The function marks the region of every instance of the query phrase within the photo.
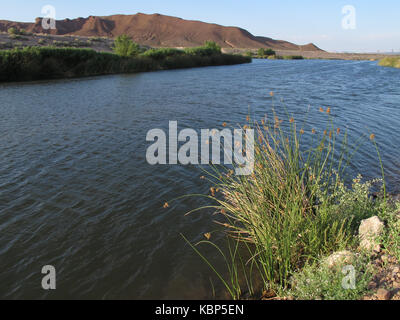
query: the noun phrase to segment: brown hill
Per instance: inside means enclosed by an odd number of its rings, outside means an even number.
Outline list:
[[[150,15],[140,13],[133,15],[116,15],[99,17],[95,16],[90,16],[86,18],[68,19],[56,21],[57,30],[43,30],[42,25],[42,18],[37,18],[35,23],[23,23],[0,20],[0,31],[6,31],[11,27],[22,28],[34,33],[49,33],[57,35],[104,36],[113,38],[120,35],[125,34],[129,35],[134,41],[140,44],[156,47],[189,47],[201,45],[206,41],[214,41],[224,48],[271,48],[279,50],[288,50],[319,51],[320,49],[313,44],[308,44],[303,46],[280,40],[276,40],[265,37],[257,37],[245,30],[237,27],[229,27],[197,21],[184,20],[179,18],[157,14]]]

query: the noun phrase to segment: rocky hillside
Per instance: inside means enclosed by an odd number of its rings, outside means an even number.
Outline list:
[[[116,15],[100,17],[92,16],[86,18],[68,19],[57,21],[56,26],[57,30],[43,30],[42,25],[42,18],[37,18],[34,23],[23,23],[10,21],[0,20],[0,31],[6,32],[10,27],[22,29],[35,33],[50,33],[54,35],[75,35],[84,36],[107,37],[113,38],[122,34],[126,34],[133,38],[134,41],[143,45],[147,45],[155,47],[189,47],[201,45],[206,41],[214,41],[224,48],[247,48],[251,49],[262,48],[271,48],[278,50],[320,51],[320,49],[313,44],[299,45],[280,40],[276,40],[266,37],[261,37],[255,36],[243,29],[236,27],[229,27],[197,21],[184,20],[179,18],[157,14],[150,15],[140,13],[133,15]]]

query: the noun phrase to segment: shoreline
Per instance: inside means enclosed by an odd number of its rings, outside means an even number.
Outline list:
[[[41,80],[79,78],[104,75],[123,74],[178,69],[213,66],[232,65],[248,63],[252,62],[251,58],[239,55],[227,54],[214,52],[205,54],[196,53],[176,52],[162,56],[140,55],[132,57],[125,57],[109,52],[101,52],[85,48],[75,48],[69,47],[65,48],[47,47],[27,47],[8,50],[0,50],[0,83],[4,83]]]
[[[377,61],[386,57],[392,57],[395,55],[375,53],[337,53],[322,51],[311,51],[289,50],[277,50],[273,50],[276,52],[276,55],[283,56],[301,56],[305,59],[310,59],[333,60],[370,60]],[[229,54],[244,54],[247,52],[257,53],[257,50],[253,49],[231,49],[223,48],[222,51]]]

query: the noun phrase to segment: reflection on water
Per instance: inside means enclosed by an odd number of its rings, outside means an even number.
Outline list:
[[[126,299],[163,298],[211,298],[210,276],[218,286],[214,275],[182,239],[181,232],[192,241],[201,240],[202,234],[216,229],[209,211],[183,216],[188,211],[205,203],[203,199],[191,198],[171,203],[168,209],[161,208],[164,202],[183,194],[205,192],[208,188],[207,182],[198,178],[204,174],[196,166],[150,166],[145,162],[146,132],[154,128],[167,129],[169,120],[177,120],[180,128],[221,128],[221,122],[243,123],[248,112],[259,119],[275,105],[278,113],[284,114],[279,98],[283,98],[288,111],[300,120],[309,107],[309,120],[317,127],[324,127],[326,118],[317,111],[320,106],[330,106],[337,124],[357,137],[363,133],[374,132],[381,149],[389,187],[397,190],[400,176],[399,165],[400,74],[398,70],[378,67],[374,62],[328,61],[311,61],[258,61],[245,65],[111,76],[87,79],[0,85],[0,298],[122,298]],[[370,178],[379,176],[379,168],[373,146],[367,143],[352,164],[352,169]],[[57,268],[57,290],[48,293],[41,289],[41,267],[49,263]],[[223,270],[222,260],[211,249],[205,253]],[[217,286],[217,296],[223,296],[221,288]],[[269,95],[270,90],[275,92],[274,102]]]

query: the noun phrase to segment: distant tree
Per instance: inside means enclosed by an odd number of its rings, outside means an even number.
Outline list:
[[[18,35],[19,33],[17,29],[13,27],[12,27],[8,29],[8,33],[11,35]]]
[[[212,41],[206,41],[204,46],[207,48],[212,50],[218,53],[221,53],[221,46],[219,46],[216,42]]]
[[[113,51],[120,56],[129,57],[135,56],[139,54],[141,50],[139,45],[131,40],[127,35],[121,35],[116,38],[114,42]]]

